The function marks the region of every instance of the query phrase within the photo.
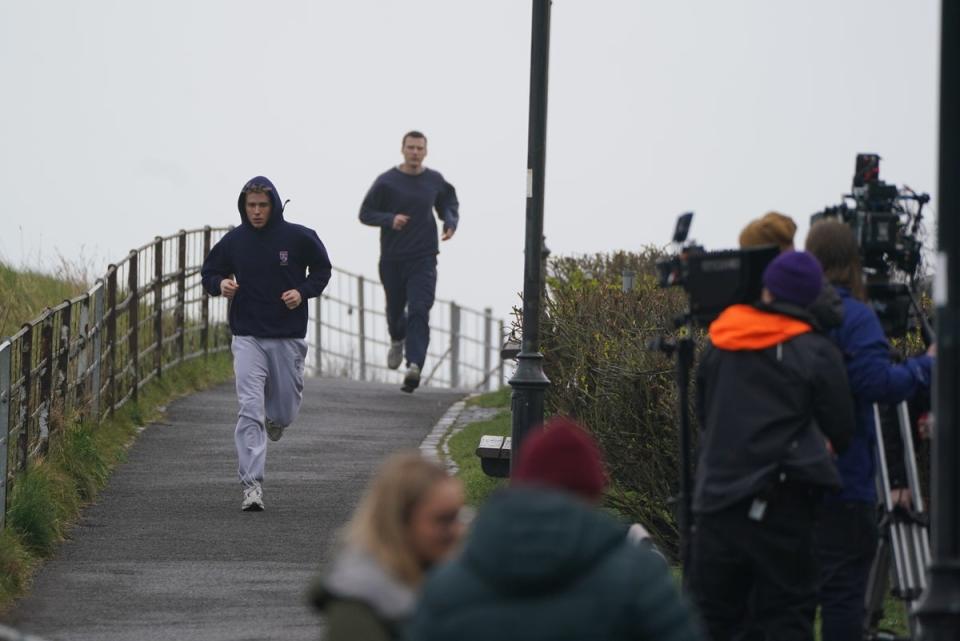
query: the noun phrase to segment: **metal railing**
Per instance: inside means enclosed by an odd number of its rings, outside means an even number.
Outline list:
[[[178,363],[230,347],[226,300],[206,296],[200,284],[200,267],[210,248],[228,229],[207,227],[163,237],[130,252],[121,262],[109,266],[105,275],[86,293],[58,304],[24,325],[16,334],[0,341],[0,504],[0,528],[4,527],[9,487],[15,477],[28,469],[35,457],[47,453],[51,439],[69,418],[96,422],[110,416],[128,400],[136,400],[142,387]]]
[[[309,364],[312,374],[353,378],[360,380],[401,383],[404,371],[390,370],[386,364],[390,341],[386,323],[385,300],[381,282],[335,268],[331,279],[323,295],[311,302],[308,344],[313,352]],[[431,312],[430,323],[431,339],[421,385],[478,390],[495,390],[504,384],[504,371],[500,350],[504,335],[504,321],[495,318],[489,308],[482,311],[462,306],[452,301],[437,299]]]
[[[109,417],[128,400],[137,400],[140,389],[175,365],[206,354],[230,349],[227,300],[206,295],[200,283],[200,268],[212,245],[231,229],[206,227],[162,237],[129,253],[121,262],[111,266],[89,291],[46,310],[9,338],[0,339],[0,507],[0,529],[4,528],[9,489],[14,478],[28,469],[34,459],[48,451],[51,439],[69,418],[97,422]],[[403,374],[386,368],[386,356],[389,346],[383,292],[378,282],[336,268],[323,296],[311,302],[308,342],[313,351],[310,374],[374,381],[400,381]],[[505,326],[488,309],[482,312],[438,299],[432,315],[432,340],[422,384],[475,390],[500,388],[504,380],[503,364],[498,353]]]

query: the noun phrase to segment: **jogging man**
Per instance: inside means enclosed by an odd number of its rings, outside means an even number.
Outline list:
[[[284,221],[280,196],[268,178],[258,176],[247,182],[239,195],[238,206],[242,224],[229,232],[213,247],[201,270],[203,287],[211,296],[223,295],[231,301],[229,311],[237,395],[240,407],[235,439],[239,462],[239,477],[243,492],[242,510],[259,511],[264,509],[262,492],[267,444],[267,438],[277,442],[298,414],[302,398],[304,365],[307,348],[305,340],[308,316],[306,300],[321,295],[331,276],[331,264],[324,246],[313,229]]]
[[[409,393],[418,388],[429,342],[429,313],[434,303],[437,277],[438,231],[434,211],[443,224],[442,240],[447,241],[453,237],[459,222],[459,205],[454,187],[445,181],[439,172],[424,167],[423,162],[427,154],[427,139],[423,133],[412,131],[404,135],[402,142],[403,163],[380,175],[369,190],[362,204],[359,217],[362,223],[380,228],[381,253],[379,271],[386,298],[386,315],[391,344],[388,356],[388,368],[398,369],[406,354],[407,367],[402,390]]]

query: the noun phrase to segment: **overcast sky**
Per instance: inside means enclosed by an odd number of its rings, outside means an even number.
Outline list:
[[[400,138],[406,129],[422,129],[430,138],[428,163],[456,186],[461,200],[461,229],[441,253],[438,295],[477,308],[490,305],[506,316],[522,285],[531,2],[516,0],[355,0],[335,2],[312,0],[71,1],[5,0],[0,4],[0,188],[3,199],[0,257],[15,264],[47,264],[59,253],[73,261],[84,259],[98,270],[148,239],[184,228],[237,223],[236,193],[248,177],[265,173],[290,200],[287,218],[317,228],[337,267],[376,276],[377,231],[357,222],[358,204],[375,176],[399,161]],[[809,215],[849,190],[856,152],[881,153],[883,179],[935,194],[940,3],[930,0],[727,0],[556,0],[553,9],[545,232],[555,254],[631,249],[668,240],[677,213],[696,211],[692,236],[712,249],[734,246],[741,225],[773,208],[793,215],[805,233]]]

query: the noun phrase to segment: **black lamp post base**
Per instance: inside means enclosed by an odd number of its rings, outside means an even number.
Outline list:
[[[544,401],[545,391],[550,383],[543,370],[543,356],[536,352],[521,352],[518,356],[518,366],[509,383],[513,389],[511,404],[512,416],[511,447],[511,456],[515,455],[530,429],[543,423],[544,417]]]

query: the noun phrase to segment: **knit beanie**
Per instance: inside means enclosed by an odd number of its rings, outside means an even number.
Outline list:
[[[527,437],[520,449],[512,475],[512,483],[516,485],[539,485],[567,491],[591,501],[599,500],[608,483],[600,451],[593,437],[579,425],[570,419],[562,417],[554,417]]]
[[[747,248],[768,245],[776,245],[783,249],[788,249],[792,247],[797,226],[791,218],[777,212],[769,212],[761,218],[752,221],[740,232],[739,243],[741,248]]]
[[[805,308],[814,302],[820,293],[823,281],[823,274],[820,264],[812,254],[804,251],[788,251],[780,254],[767,266],[763,274],[763,284],[777,300],[792,303]]]

